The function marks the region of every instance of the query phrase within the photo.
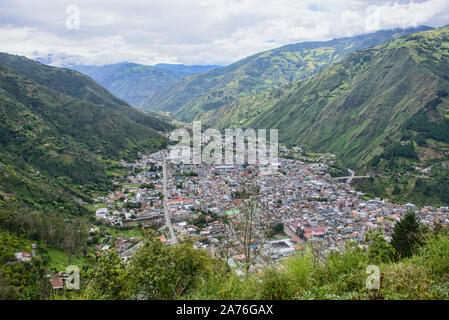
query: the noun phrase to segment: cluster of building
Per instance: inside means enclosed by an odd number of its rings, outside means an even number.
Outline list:
[[[15,255],[16,261],[21,262],[28,262],[32,260],[36,255],[35,251],[36,247],[36,244],[31,244],[32,250],[31,252],[16,252]]]
[[[176,237],[180,239],[188,237],[195,240],[196,247],[206,249],[213,255],[227,259],[230,265],[239,268],[248,262],[248,253],[237,228],[244,218],[245,200],[242,190],[246,188],[257,189],[257,208],[253,223],[256,234],[262,235],[264,231],[277,224],[283,224],[284,232],[264,239],[253,238],[248,244],[255,259],[252,263],[256,268],[294,254],[299,250],[306,248],[309,242],[319,243],[323,255],[331,251],[344,250],[346,241],[351,240],[363,245],[368,232],[381,228],[389,240],[395,223],[409,210],[414,210],[425,224],[431,226],[437,223],[449,225],[449,208],[426,207],[419,209],[412,204],[398,205],[379,199],[365,200],[362,194],[343,181],[332,178],[328,172],[329,161],[320,157],[315,164],[300,160],[280,158],[277,172],[265,171],[262,165],[174,165],[168,161],[166,177],[162,172],[163,161],[168,157],[166,150],[147,156],[142,156],[135,164],[123,163],[130,171],[127,181],[129,186],[96,200],[102,207],[96,211],[97,218],[118,225],[150,225],[158,227],[163,234],[162,241],[168,244],[173,242],[167,229],[164,214],[164,200]],[[123,248],[124,257],[128,258],[136,244]],[[162,190],[166,178],[166,195]]]

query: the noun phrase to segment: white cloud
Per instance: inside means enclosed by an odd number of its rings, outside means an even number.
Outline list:
[[[386,28],[407,27],[423,24],[440,26],[448,23],[449,5],[448,0],[423,0],[419,1],[391,0],[366,1],[362,0],[307,0],[303,1],[291,0],[191,0],[129,0],[125,2],[116,0],[100,1],[81,0],[57,1],[41,0],[32,4],[24,0],[2,0],[0,4],[0,51],[25,55],[31,57],[37,52],[42,55],[53,53],[56,64],[70,62],[90,64],[100,64],[131,61],[147,64],[162,62],[173,62],[189,64],[227,64],[254,53],[291,43],[322,40],[359,34]],[[66,7],[73,4],[80,8],[80,30],[69,30],[65,27]],[[376,5],[378,18],[366,8]]]

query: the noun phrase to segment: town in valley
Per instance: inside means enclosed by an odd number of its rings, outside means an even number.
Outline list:
[[[328,154],[317,158],[314,162],[299,156],[301,148],[280,147],[279,169],[274,172],[265,169],[266,165],[194,165],[174,164],[167,160],[169,155],[167,150],[148,155],[140,155],[140,159],[134,163],[120,162],[129,172],[129,176],[123,177],[124,183],[113,182],[122,187],[106,196],[94,198],[95,215],[98,221],[116,228],[151,228],[157,230],[160,240],[168,245],[189,239],[194,242],[194,247],[207,250],[212,256],[226,259],[237,274],[244,274],[251,254],[250,272],[255,272],[269,265],[282,265],[282,260],[299,252],[312,249],[321,260],[330,252],[343,251],[348,240],[364,247],[366,234],[381,229],[389,241],[395,224],[407,211],[414,210],[425,225],[447,224],[449,220],[449,211],[447,207],[436,208],[431,206],[419,208],[410,203],[402,205],[379,199],[367,199],[364,194],[353,189],[351,185],[355,172],[347,170],[353,176],[333,178],[328,171],[335,160],[335,155]],[[247,216],[242,211],[248,211],[248,206],[242,194],[243,186],[247,187],[250,180],[249,188],[258,189],[254,217],[254,237],[248,240],[251,252],[245,254],[245,244],[236,228]],[[127,238],[119,237],[113,242],[116,250],[126,262],[142,244],[137,237]],[[102,244],[96,247],[98,255],[112,246]],[[295,154],[298,158],[281,156]]]

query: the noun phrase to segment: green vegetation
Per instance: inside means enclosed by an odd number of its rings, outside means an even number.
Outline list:
[[[11,261],[15,259],[14,255],[16,251],[17,252],[22,251],[31,252],[31,244],[29,240],[23,237],[17,237],[6,231],[0,231],[0,263],[3,264],[7,262],[7,261]]]
[[[71,70],[53,67],[41,64],[27,58],[4,53],[0,53],[0,64],[8,67],[20,74],[40,85],[70,97],[101,106],[109,110],[111,109],[121,114],[127,118],[144,126],[160,131],[167,131],[172,129],[171,125],[151,115],[143,113],[133,108],[123,101],[114,96],[104,88],[90,78],[75,71]]]
[[[408,212],[401,221],[396,224],[391,243],[397,254],[401,257],[410,257],[419,245],[421,245],[423,232],[417,216],[412,212]]]
[[[437,121],[433,121],[428,118],[432,114],[422,114],[425,112],[421,112],[411,118],[406,124],[407,129],[415,131],[419,134],[416,138],[424,142],[418,143],[421,145],[426,145],[426,139],[431,139],[442,142],[449,143],[449,120],[445,117],[441,118]]]
[[[187,121],[201,117],[210,121],[225,120],[232,121],[234,125],[239,125],[232,112],[228,113],[222,109],[217,116],[213,111],[219,108],[229,109],[228,105],[235,106],[234,101],[242,97],[247,97],[246,101],[251,105],[252,96],[260,92],[280,87],[294,81],[305,79],[321,71],[334,62],[339,60],[350,53],[361,49],[381,44],[401,36],[420,31],[426,30],[430,28],[414,28],[416,29],[381,31],[370,34],[324,42],[309,42],[290,45],[257,54],[244,59],[223,68],[191,76],[177,82],[153,96],[148,102],[146,107],[152,110],[159,110],[175,112],[175,116],[180,120]],[[257,108],[247,112],[239,109],[239,120],[251,120],[263,108]],[[274,99],[280,98],[285,92],[274,89],[268,94]]]
[[[78,256],[74,258],[67,255],[63,250],[55,249],[47,249],[48,260],[49,258],[48,269],[51,270],[55,270],[59,271],[61,270],[65,270],[67,266],[73,265],[80,266],[80,267],[95,263],[95,259],[90,259],[94,261],[87,261],[86,256]]]
[[[367,234],[365,247],[353,242],[348,242],[345,251],[331,253],[323,260],[317,256],[314,250],[305,250],[282,262],[282,267],[267,267],[262,272],[239,277],[224,261],[212,259],[203,250],[194,250],[188,242],[179,245],[169,246],[164,245],[152,234],[147,234],[144,247],[137,252],[128,265],[123,264],[114,251],[102,256],[97,267],[93,272],[87,288],[79,294],[83,297],[98,299],[215,299],[219,300],[238,299],[394,299],[449,299],[449,234],[447,229],[439,228],[432,231],[422,232],[419,243],[410,237],[403,243],[409,245],[415,243],[409,256],[405,257],[400,254],[404,248],[387,243],[381,230]],[[366,285],[368,277],[367,266],[376,265],[381,271],[379,289],[368,289]],[[395,231],[398,235],[405,230],[401,225],[407,225],[413,214],[411,213],[396,224]],[[417,220],[413,218],[415,227],[422,228]]]
[[[62,211],[60,214],[52,213],[44,214],[40,212],[31,212],[24,209],[14,213],[6,211],[1,211],[0,222],[0,226],[17,234],[26,234],[28,239],[41,242],[53,247],[64,249],[69,258],[74,255],[80,254],[85,247],[87,239],[87,227],[86,222],[81,219],[74,219],[68,222]]]
[[[393,172],[391,177],[383,177],[379,176],[369,179],[364,179],[356,182],[355,186],[367,194],[370,198],[379,197],[390,200],[396,203],[400,203],[404,204],[410,202],[420,206],[430,205],[439,206],[443,206],[449,204],[449,185],[447,176],[441,175],[426,177],[422,177],[410,174],[402,176],[398,176],[398,174]],[[401,168],[397,168],[393,170],[398,170]]]
[[[45,299],[49,297],[49,282],[45,275],[44,267],[48,261],[45,250],[40,250],[36,252],[39,255],[29,262],[16,262],[15,255],[16,252],[32,252],[31,242],[23,236],[17,236],[7,231],[0,230],[0,300],[33,299]]]
[[[124,281],[125,275],[125,266],[121,259],[115,251],[111,251],[103,256],[98,260],[95,270],[92,273],[92,281],[90,282],[86,292],[87,297],[91,299],[102,299],[106,300],[126,298],[125,285]]]
[[[215,260],[209,257],[206,251],[193,249],[191,244],[187,243],[170,246],[165,245],[150,232],[146,234],[143,247],[133,256],[129,264],[125,265],[113,250],[100,258],[97,266],[93,272],[91,279],[86,290],[86,297],[92,299],[169,299],[175,299],[183,296],[190,292],[206,278],[210,277],[214,270],[218,270],[219,265]]]
[[[410,142],[406,144],[402,144],[398,142],[392,144],[387,147],[382,155],[385,158],[389,160],[400,157],[402,157],[410,159],[419,159],[416,151],[412,142]]]
[[[93,81],[77,72],[45,66],[25,58],[0,53],[0,238],[0,299],[47,299],[51,294],[50,281],[45,275],[55,270],[64,270],[67,265],[77,263],[86,270],[96,261],[90,246],[101,240],[96,236],[89,238],[89,230],[95,221],[90,206],[93,194],[103,193],[114,188],[110,182],[122,170],[117,161],[122,159],[130,161],[138,157],[138,152],[147,153],[161,149],[167,145],[167,141],[155,131],[172,127],[151,116],[146,116],[115,97]],[[16,262],[14,256],[14,251],[29,250],[30,243],[37,244],[37,255],[29,262]]]
[[[276,223],[272,228],[266,231],[266,234],[267,238],[272,238],[277,235],[283,235],[284,233],[284,225],[281,223]]]
[[[0,64],[0,117],[4,125],[0,129],[0,145],[2,156],[15,162],[17,158],[26,163],[53,176],[68,176],[76,181],[84,183],[97,180],[104,176],[104,165],[101,159],[117,159],[121,157],[127,159],[135,158],[137,152],[148,152],[156,150],[165,146],[167,142],[153,130],[147,127],[127,118],[117,111],[109,110],[105,107],[74,99],[37,84]]]
[[[192,66],[192,67],[172,65],[163,65],[149,66],[132,63],[120,63],[118,64],[99,66],[73,66],[72,68],[91,77],[115,95],[120,98],[128,102],[135,107],[146,108],[148,104],[148,99],[168,86],[194,73],[206,71],[217,68],[219,66]]]

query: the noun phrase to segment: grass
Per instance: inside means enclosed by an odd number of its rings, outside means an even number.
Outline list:
[[[95,212],[97,210],[101,208],[107,208],[107,206],[105,204],[101,203],[93,203],[91,204],[87,204],[86,206],[90,211]]]
[[[142,236],[141,232],[139,228],[133,228],[126,230],[119,229],[115,228],[109,228],[107,232],[107,233],[115,238],[119,237],[128,238],[133,238],[131,237],[137,238]]]
[[[75,257],[70,260],[66,253],[64,251],[57,249],[48,249],[48,256],[50,260],[48,265],[49,269],[55,269],[59,271],[65,271],[66,267],[73,265],[74,265],[80,268],[87,263],[86,259],[82,257]]]
[[[128,189],[133,188],[137,187],[135,188],[140,188],[142,184],[138,183],[140,184],[125,184],[124,183],[123,188]]]
[[[186,298],[195,299],[264,299],[286,300],[297,299],[336,300],[347,299],[351,300],[384,299],[396,300],[401,299],[410,300],[449,299],[449,234],[439,234],[427,238],[425,245],[418,249],[412,257],[395,261],[383,262],[376,262],[376,258],[368,254],[368,250],[349,245],[344,253],[335,253],[327,256],[324,262],[315,258],[310,251],[298,254],[279,263],[281,267],[265,269],[263,273],[240,278],[233,272],[217,274],[201,285]],[[369,265],[377,265],[382,275],[381,290],[370,290],[366,288],[367,275],[366,270]]]
[[[128,170],[122,169],[110,169],[105,171],[108,176],[117,177],[122,177],[126,175],[127,171]]]

